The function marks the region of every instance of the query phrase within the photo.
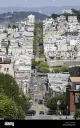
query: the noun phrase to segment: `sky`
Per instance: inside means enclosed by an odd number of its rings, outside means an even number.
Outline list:
[[[76,6],[80,6],[80,0],[0,0],[0,7],[16,6],[19,7],[37,7],[50,6],[71,6],[75,5]]]

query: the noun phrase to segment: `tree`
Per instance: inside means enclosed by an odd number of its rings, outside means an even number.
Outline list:
[[[10,99],[3,99],[5,100],[0,100],[0,118],[8,119],[12,120],[10,119],[16,119],[17,117],[17,107],[15,103],[15,102]]]
[[[46,107],[47,107],[52,110],[56,110],[57,108],[57,101],[59,100],[61,104],[60,103],[59,109],[62,110],[65,108],[66,104],[66,100],[64,95],[62,94],[60,94],[53,97],[49,97],[46,101],[46,105],[45,103]]]
[[[43,54],[41,54],[40,53],[39,58],[45,58],[47,57]]]
[[[11,25],[9,23],[8,28],[11,28]]]
[[[71,67],[73,68],[69,68],[69,73],[71,77],[80,77],[80,67]]]
[[[62,72],[68,72],[68,70],[69,70],[67,66],[62,66],[61,69]]]
[[[28,110],[30,108],[30,104],[28,99],[27,98],[23,93],[19,91],[19,87],[13,77],[7,74],[5,74],[1,73],[0,76],[0,92],[6,95],[7,96],[9,97],[7,98],[11,98],[14,102],[15,100],[15,103],[19,106],[21,106],[24,112]],[[21,98],[20,96],[21,94]]]
[[[17,118],[18,120],[22,120],[25,119],[25,114],[21,106],[17,106],[18,111],[17,112]]]
[[[74,118],[80,118],[80,109],[78,109],[75,111]]]
[[[21,106],[25,113],[26,113],[26,112],[31,106],[30,102],[29,101],[26,96],[22,93],[23,94],[21,94],[17,97],[15,102],[16,102],[18,106]]]
[[[44,73],[49,73],[49,68],[47,67],[41,67],[39,70],[39,72]]]
[[[12,27],[12,29],[16,29],[18,27],[14,24]]]
[[[46,101],[45,106],[49,108],[51,110],[56,110],[57,106],[56,98],[54,97],[51,98],[50,96]]]
[[[32,67],[36,66],[37,64],[37,62],[34,57],[32,60]]]
[[[40,69],[42,67],[47,67],[48,68],[49,67],[47,63],[46,62],[42,62],[40,63],[38,68]]]
[[[60,94],[56,96],[57,102],[59,100],[61,104],[60,105],[60,110],[63,110],[66,106],[66,99],[64,95],[62,94]]]
[[[61,71],[60,68],[55,68],[54,67],[53,72],[58,73]]]
[[[40,47],[40,53],[44,53],[44,48],[42,47]]]
[[[2,87],[4,91],[5,95],[6,95],[11,98],[15,100],[16,98],[19,94],[19,87],[13,77],[7,74],[5,74],[5,75],[1,73],[0,76],[0,84]]]

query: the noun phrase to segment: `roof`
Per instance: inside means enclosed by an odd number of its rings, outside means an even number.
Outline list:
[[[71,82],[80,82],[80,77],[70,77]]]

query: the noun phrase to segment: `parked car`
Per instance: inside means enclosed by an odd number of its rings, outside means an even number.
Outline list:
[[[29,110],[26,112],[26,116],[34,116],[36,113],[36,111],[34,110]]]
[[[40,111],[39,113],[40,115],[44,115],[44,111]]]
[[[55,110],[49,110],[47,113],[47,115],[56,115],[57,113],[57,111]]]

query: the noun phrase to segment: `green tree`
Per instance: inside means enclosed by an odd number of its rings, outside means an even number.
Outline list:
[[[42,67],[47,67],[48,68],[49,67],[47,63],[45,62],[41,62],[38,67],[40,69]]]
[[[16,29],[18,27],[14,24],[12,27],[12,29]]]
[[[59,100],[61,104],[60,105],[60,109],[63,110],[66,106],[66,99],[64,95],[62,94],[60,94],[56,96],[57,102]]]
[[[78,109],[75,111],[74,118],[80,118],[80,109]]]
[[[49,73],[49,68],[47,67],[41,67],[39,70],[39,72],[44,73]]]
[[[60,103],[59,109],[62,110],[65,108],[66,104],[66,100],[64,95],[60,94],[58,95],[57,95],[54,97],[50,97],[47,99],[45,104],[46,106],[47,107],[52,110],[56,110],[57,108],[57,101],[59,100],[61,104]]]
[[[26,112],[31,106],[30,102],[29,101],[26,96],[22,93],[23,94],[21,94],[16,98],[16,102],[18,106],[21,106],[25,113],[26,113]]]
[[[47,57],[43,54],[41,54],[40,53],[39,58],[45,58]]]
[[[12,120],[10,119],[16,119],[17,117],[17,107],[15,103],[15,102],[10,99],[3,99],[5,100],[0,100],[0,118],[8,119]]]
[[[73,68],[69,68],[69,73],[71,77],[80,77],[80,67],[71,67]]]
[[[4,91],[5,95],[6,95],[14,100],[16,99],[16,98],[19,94],[19,87],[13,77],[7,74],[5,74],[5,75],[1,73],[0,76],[0,84],[2,87]]]
[[[25,119],[25,114],[21,106],[17,106],[18,111],[17,112],[17,118],[18,120],[22,120]]]
[[[42,47],[40,47],[40,54],[43,53],[44,53],[44,48]]]
[[[66,66],[62,66],[61,69],[62,72],[68,72],[69,68]]]
[[[5,74],[1,73],[0,76],[0,93],[5,94],[7,96],[9,97],[7,98],[12,98],[13,102],[14,100],[18,106],[21,106],[24,111],[24,112],[28,110],[30,108],[30,104],[29,101],[25,95],[19,91],[19,87],[13,77],[7,74]],[[21,98],[20,96],[21,94]]]
[[[11,25],[9,23],[8,28],[11,28]]]
[[[33,67],[37,65],[37,62],[34,57],[32,60],[32,65]]]
[[[56,110],[57,106],[56,98],[54,97],[51,98],[50,96],[46,101],[45,106],[49,108],[51,110]]]
[[[57,73],[61,72],[61,69],[59,68],[55,68],[54,67],[53,72]]]

